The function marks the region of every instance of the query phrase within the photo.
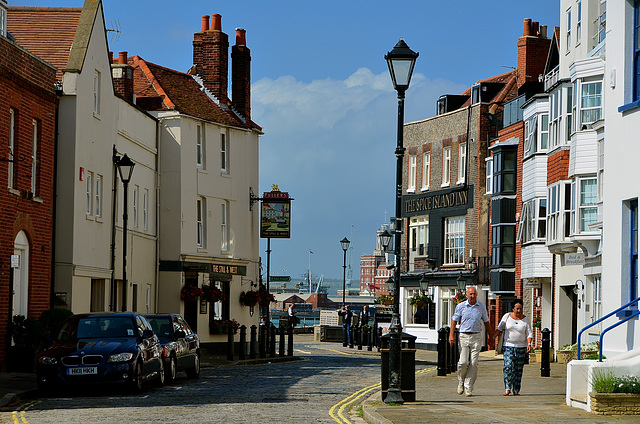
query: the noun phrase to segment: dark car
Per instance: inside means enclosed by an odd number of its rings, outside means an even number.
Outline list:
[[[149,322],[142,314],[132,312],[106,313],[78,314],[74,315],[65,320],[53,344],[39,355],[36,370],[37,382],[40,389],[45,390],[61,385],[65,387],[96,384],[124,384],[134,391],[141,391],[143,381],[155,380],[158,385],[164,385],[164,367],[162,359],[162,347]]]
[[[165,376],[168,381],[175,380],[177,372],[181,371],[185,371],[190,378],[198,378],[200,374],[200,343],[199,336],[191,330],[188,324],[180,314],[149,314],[145,315],[159,339],[162,345],[165,371]]]

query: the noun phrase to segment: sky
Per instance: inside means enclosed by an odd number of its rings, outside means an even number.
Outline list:
[[[405,102],[405,122],[417,121],[434,116],[437,97],[444,94],[459,94],[476,81],[506,72],[516,65],[517,39],[522,35],[523,19],[530,18],[551,29],[559,24],[559,0],[406,0],[399,2],[376,0],[255,0],[235,1],[103,0],[107,28],[120,30],[119,34],[109,32],[109,47],[116,57],[118,50],[185,73],[192,65],[192,35],[201,29],[202,15],[222,14],[222,30],[229,35],[231,45],[235,44],[235,28],[244,28],[252,59],[252,119],[264,129],[260,142],[260,186],[256,193],[270,192],[272,183],[291,195],[291,239],[271,239],[270,275],[289,275],[296,281],[311,268],[312,275],[342,279],[343,253],[339,242],[345,237],[352,241],[348,256],[355,288],[358,282],[360,255],[373,253],[377,229],[391,218],[395,209],[395,189],[397,101],[384,56],[402,38],[419,55]],[[83,0],[8,0],[9,6],[81,7]],[[260,253],[266,271],[266,244],[262,239]]]

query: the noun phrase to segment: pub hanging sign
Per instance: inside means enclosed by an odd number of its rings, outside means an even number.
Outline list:
[[[273,184],[272,191],[263,193],[261,208],[261,223],[260,238],[290,238],[290,225],[291,199],[288,193],[279,191],[278,186]]]

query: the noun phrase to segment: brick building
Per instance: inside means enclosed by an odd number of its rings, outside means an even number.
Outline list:
[[[0,183],[7,189],[0,191],[0,207],[2,211],[2,224],[0,228],[0,315],[6,317],[0,320],[0,368],[5,369],[7,364],[8,342],[7,332],[10,318],[16,314],[35,319],[50,306],[53,226],[53,183],[55,136],[55,115],[58,102],[55,91],[56,68],[20,46],[6,31],[7,6],[5,0],[0,0],[0,30],[0,120],[0,140],[2,147],[0,158]]]

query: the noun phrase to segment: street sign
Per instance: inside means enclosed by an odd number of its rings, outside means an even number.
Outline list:
[[[291,281],[291,277],[289,276],[270,276],[270,281],[275,282],[289,282]]]

